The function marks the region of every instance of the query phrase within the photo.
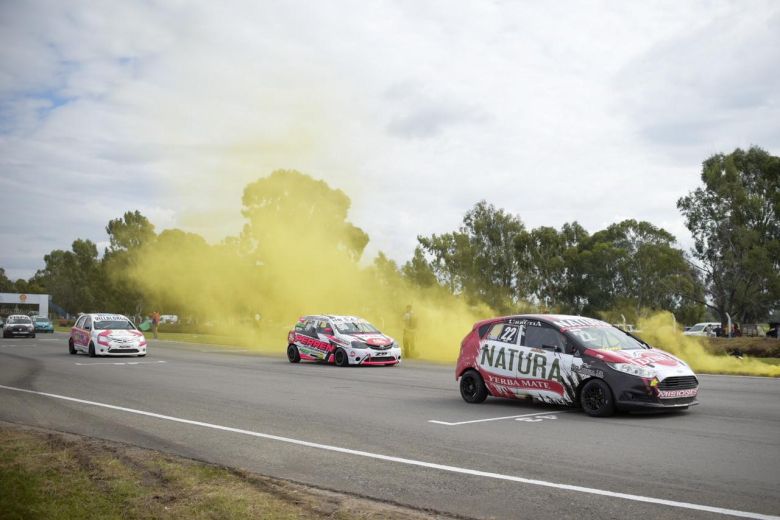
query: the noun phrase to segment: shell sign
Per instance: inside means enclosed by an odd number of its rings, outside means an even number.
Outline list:
[[[21,303],[25,303],[27,301],[28,297],[26,294],[20,294],[19,297],[19,299]]]

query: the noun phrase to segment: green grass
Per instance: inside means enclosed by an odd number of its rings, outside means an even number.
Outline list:
[[[0,517],[4,520],[40,519],[59,520],[82,519],[242,519],[247,518],[280,519],[430,519],[435,517],[418,511],[303,486],[122,444],[66,434],[40,431],[0,422]]]

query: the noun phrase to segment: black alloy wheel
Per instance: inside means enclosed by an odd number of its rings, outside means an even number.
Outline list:
[[[469,403],[475,404],[484,402],[488,395],[488,391],[481,376],[477,371],[472,369],[467,371],[461,376],[460,385],[460,390],[462,398]]]
[[[347,352],[339,347],[335,353],[335,364],[340,367],[344,367],[349,366],[349,362]]]
[[[287,350],[287,356],[290,363],[296,363],[300,362],[301,358],[298,349],[294,344],[289,344]]]
[[[589,415],[593,417],[604,417],[611,416],[615,410],[615,404],[611,389],[607,383],[600,379],[591,379],[586,383],[581,392],[580,401],[583,410]]]

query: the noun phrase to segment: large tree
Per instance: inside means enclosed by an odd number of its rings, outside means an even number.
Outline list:
[[[711,157],[703,163],[701,178],[703,185],[681,198],[677,204],[695,241],[693,255],[698,260],[705,275],[709,306],[724,320],[726,312],[736,321],[753,322],[765,319],[770,311],[780,305],[780,157],[772,156],[760,148],[754,147],[746,151],[739,149],[728,155],[720,154]]]
[[[455,293],[462,293],[472,299],[484,302],[500,312],[507,312],[520,300],[517,288],[517,261],[515,256],[514,243],[517,236],[524,231],[524,225],[519,218],[482,200],[464,215],[462,226],[455,232],[418,238],[420,246],[430,259],[432,271],[440,283]]]
[[[106,302],[105,281],[98,256],[97,246],[89,240],[78,239],[73,242],[71,251],[55,250],[44,256],[45,267],[36,273],[34,280],[44,288],[51,295],[54,302],[70,313],[100,311]]]

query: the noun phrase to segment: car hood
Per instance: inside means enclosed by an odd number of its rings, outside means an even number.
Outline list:
[[[585,353],[590,356],[608,363],[624,363],[653,368],[656,372],[658,379],[662,380],[668,377],[679,376],[695,375],[688,365],[683,361],[669,353],[659,349],[655,348],[651,349],[625,350],[614,351],[589,349]]]
[[[99,332],[98,336],[107,338],[108,340],[115,341],[142,340],[144,335],[141,332],[132,330],[104,330]]]
[[[392,338],[383,334],[373,333],[361,333],[359,334],[345,335],[344,338],[350,341],[355,340],[363,342],[370,346],[384,346],[391,345],[394,341]]]

